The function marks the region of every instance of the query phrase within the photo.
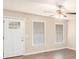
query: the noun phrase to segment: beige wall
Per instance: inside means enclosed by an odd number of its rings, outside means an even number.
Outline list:
[[[52,18],[41,16],[30,14],[25,13],[27,14],[24,13],[16,12],[14,11],[4,10],[4,16],[10,16],[17,17],[21,17],[25,19],[26,31],[26,42],[25,46],[26,48],[26,52],[30,52],[28,53],[32,52],[36,52],[39,51],[48,50],[60,48],[62,48],[66,46],[66,44],[67,40],[66,42],[67,36],[67,22],[63,20],[64,21],[58,21],[53,18]],[[46,34],[45,45],[41,47],[39,46],[34,46],[36,47],[32,46],[32,20],[44,20],[46,23]],[[65,27],[64,28],[64,43],[55,43],[56,38],[55,37],[55,23],[63,23]]]
[[[67,46],[72,49],[76,50],[76,17],[77,16],[73,15],[71,16],[70,17],[68,23],[68,35]]]

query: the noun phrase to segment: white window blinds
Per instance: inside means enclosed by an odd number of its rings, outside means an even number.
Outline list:
[[[56,42],[63,42],[63,25],[61,24],[56,24]]]
[[[33,44],[36,45],[40,45],[44,44],[44,22],[33,22]]]

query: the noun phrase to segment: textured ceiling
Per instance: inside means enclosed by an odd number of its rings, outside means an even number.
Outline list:
[[[64,6],[65,10],[65,12],[75,12],[76,11],[75,2],[77,1],[73,0],[5,0],[3,1],[4,3],[3,2],[4,6],[3,8],[5,9],[18,11],[22,12],[26,12],[40,15],[48,16],[52,15],[56,12],[57,8],[56,5],[62,4]],[[48,11],[50,12],[47,12]],[[52,13],[51,14],[51,12],[52,12]]]

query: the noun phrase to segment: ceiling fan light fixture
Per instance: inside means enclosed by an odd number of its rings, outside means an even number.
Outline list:
[[[60,14],[55,15],[55,18],[58,19],[64,19],[65,18],[64,15]]]
[[[60,19],[64,19],[64,16],[62,15],[60,15]]]
[[[57,6],[60,8],[57,10],[56,9],[56,14],[55,18],[60,19],[65,19],[67,16],[63,13],[61,9],[62,5]]]

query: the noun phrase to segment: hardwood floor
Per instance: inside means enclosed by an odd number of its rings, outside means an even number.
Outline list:
[[[68,49],[62,49],[64,50],[60,50],[51,52],[47,52],[38,54],[27,56],[22,56],[18,57],[8,58],[6,59],[76,59],[76,52]]]

